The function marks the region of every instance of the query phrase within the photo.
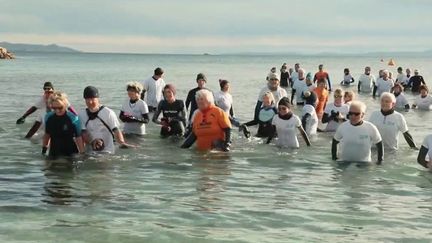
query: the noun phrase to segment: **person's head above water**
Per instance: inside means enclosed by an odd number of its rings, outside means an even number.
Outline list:
[[[269,89],[273,91],[277,90],[277,87],[278,89],[280,83],[279,78],[277,74],[273,74],[273,73],[269,75],[268,86]]]
[[[176,90],[174,85],[170,84],[166,84],[163,89],[163,93],[165,100],[169,101],[167,102],[171,102],[175,101]]]
[[[275,101],[273,94],[269,91],[268,91],[264,93],[262,98],[263,102],[263,105],[266,106],[270,106],[274,104],[274,99]]]
[[[92,112],[94,112],[98,110],[100,106],[99,99],[99,92],[97,88],[93,86],[88,86],[84,89],[83,93],[83,97],[85,100],[87,108]]]
[[[358,124],[363,121],[364,115],[366,111],[366,106],[363,102],[357,101],[353,101],[350,106],[349,112],[348,113],[348,117],[350,121],[351,124],[354,125]]]
[[[298,72],[299,67],[300,69],[300,64],[298,63],[297,62],[294,66],[295,71]]]
[[[381,106],[381,110],[385,112],[389,111],[389,110],[393,109],[396,103],[396,98],[394,95],[394,94],[387,92],[383,92],[380,97]]]
[[[203,111],[210,107],[213,103],[214,105],[214,99],[213,95],[209,90],[205,89],[202,89],[197,92],[196,91],[196,96],[195,96],[197,104],[199,110]]]
[[[368,66],[365,67],[365,72],[363,72],[367,75],[370,75],[371,70],[372,69]]]
[[[199,88],[204,88],[207,81],[207,79],[205,75],[206,74],[201,73],[198,73],[196,78],[196,82],[197,82]]]
[[[284,97],[279,101],[278,106],[278,112],[280,115],[284,115],[288,114],[291,110],[291,104],[288,97]]]
[[[428,94],[428,87],[425,85],[421,85],[419,88],[420,95],[423,97],[427,96]]]
[[[310,91],[305,91],[303,94],[304,100],[305,98],[305,103],[313,106],[316,107],[317,103],[317,97],[315,93]]]
[[[349,68],[345,68],[344,71],[345,75],[348,75],[350,72]]]
[[[50,109],[57,115],[59,116],[64,115],[69,105],[69,102],[65,93],[58,91],[56,91],[49,97],[48,102]]]
[[[158,67],[154,70],[154,74],[153,76],[156,80],[160,78],[162,78],[163,74],[164,74],[164,70],[162,68]]]
[[[300,68],[297,70],[298,74],[298,79],[300,80],[304,80],[305,78],[305,70],[302,68]]]
[[[319,71],[323,71],[324,66],[322,65],[324,64],[320,64],[318,67]]]
[[[220,79],[219,78],[219,83],[221,91],[226,92],[228,92],[230,87],[229,81],[228,80]]]
[[[129,82],[126,86],[126,90],[130,99],[133,100],[138,100],[143,89],[143,85],[141,83],[137,82]]]

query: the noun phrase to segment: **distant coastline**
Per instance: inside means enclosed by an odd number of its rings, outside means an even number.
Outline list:
[[[0,42],[0,46],[5,48],[15,53],[18,52],[41,52],[62,53],[79,53],[81,52],[72,48],[62,46],[55,44],[44,45],[32,44],[16,43],[4,42]]]

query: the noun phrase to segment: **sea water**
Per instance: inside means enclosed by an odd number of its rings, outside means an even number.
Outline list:
[[[85,107],[82,92],[86,85],[99,87],[102,103],[118,113],[122,103],[127,100],[126,82],[147,79],[158,66],[165,70],[164,80],[177,86],[177,99],[185,99],[188,91],[196,86],[196,74],[203,71],[208,77],[207,87],[214,91],[219,90],[218,79],[225,78],[231,82],[235,114],[243,123],[251,119],[260,88],[265,86],[265,77],[272,66],[279,68],[285,61],[291,68],[297,61],[309,72],[315,73],[319,64],[323,63],[330,75],[335,89],[343,77],[343,68],[348,67],[356,81],[367,65],[376,76],[379,69],[388,68],[394,73],[397,66],[418,68],[429,84],[431,77],[431,58],[395,57],[396,67],[388,67],[377,57],[297,56],[171,55],[96,54],[78,53],[68,54],[18,53],[17,59],[0,63],[0,242],[348,242],[430,242],[432,238],[432,174],[416,163],[417,151],[410,149],[401,136],[399,152],[385,154],[385,161],[379,166],[341,165],[331,160],[330,149],[332,135],[320,133],[308,148],[299,136],[301,148],[294,150],[280,149],[255,138],[248,140],[234,129],[232,150],[228,153],[199,153],[193,149],[184,150],[179,148],[181,141],[160,138],[158,125],[149,123],[144,138],[130,140],[139,148],[120,150],[113,156],[104,156],[76,161],[72,169],[67,166],[53,166],[40,155],[41,144],[39,139],[27,140],[23,138],[37,115],[28,116],[24,125],[16,125],[15,121],[41,96],[43,83],[50,80],[57,89],[67,93],[71,103],[78,110]],[[424,137],[431,132],[431,112],[411,111],[403,113],[416,143],[420,146]],[[368,105],[366,117],[379,108],[378,100],[374,100],[370,94],[361,94],[356,97]],[[411,104],[415,97],[408,93]]]

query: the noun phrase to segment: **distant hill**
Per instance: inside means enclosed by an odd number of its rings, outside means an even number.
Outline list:
[[[55,44],[46,45],[30,44],[13,43],[5,42],[0,42],[0,47],[3,47],[7,49],[12,52],[64,52],[69,53],[76,52],[80,52],[80,51],[67,47],[60,46]]]

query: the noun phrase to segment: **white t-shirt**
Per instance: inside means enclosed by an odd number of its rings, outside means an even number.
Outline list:
[[[147,104],[142,100],[139,100],[132,104],[128,98],[122,106],[121,111],[123,111],[125,115],[130,116],[132,116],[138,118],[142,118],[143,113],[144,114],[148,114],[149,112]],[[125,134],[133,134],[144,135],[146,132],[145,125],[144,123],[134,122],[126,122],[128,123],[124,123],[124,127],[123,130]]]
[[[104,142],[104,149],[102,152],[114,153],[115,151],[114,143],[112,133],[108,129],[101,121],[100,118],[105,122],[111,131],[115,128],[119,128],[119,122],[114,111],[106,107],[99,111],[98,116],[99,117],[92,120],[90,120],[85,109],[80,111],[79,116],[82,125],[82,129],[87,131],[89,136],[89,140],[92,141],[95,139],[102,139]],[[88,151],[92,151],[90,144],[87,149]]]
[[[279,100],[283,97],[287,97],[287,93],[285,89],[284,89],[279,86],[276,91],[271,91],[268,87],[267,85],[266,87],[262,88],[260,92],[258,97],[258,101],[261,101],[261,103],[263,99],[263,95],[270,90],[273,95],[275,100],[275,104],[278,104]]]
[[[231,94],[227,92],[219,91],[214,94],[215,102],[216,106],[217,106],[223,110],[224,110],[228,115],[233,103],[233,99]]]
[[[163,89],[165,85],[165,81],[161,78],[157,80],[155,80],[151,77],[141,82],[142,83],[145,90],[145,94],[144,101],[150,106],[157,108],[158,104],[163,98]]]
[[[418,109],[423,110],[431,110],[432,102],[432,96],[428,95],[426,97],[422,98],[420,94],[415,100],[413,104],[414,105],[416,105]]]
[[[379,111],[375,111],[370,115],[369,121],[376,126],[382,137],[383,143],[386,148],[393,150],[398,150],[398,138],[399,132],[404,133],[408,131],[408,127],[405,119],[403,115],[396,111],[389,115],[385,116]]]
[[[299,78],[299,76],[298,72],[294,71],[291,73],[291,79],[294,84]]]
[[[325,109],[323,113],[327,113],[330,117],[332,111],[341,113],[345,118],[349,111],[349,105],[347,104],[343,104],[339,107],[336,107],[333,102],[329,104],[327,104]],[[333,120],[330,120],[327,125],[325,131],[330,132],[335,132],[340,124],[340,123],[337,122]]]
[[[357,126],[353,126],[350,121],[346,121],[340,125],[335,134],[334,139],[340,142],[340,160],[344,161],[363,162],[371,162],[371,146],[380,142],[381,140],[381,136],[377,128],[371,123],[367,121],[363,121],[363,124]]]
[[[303,106],[302,113],[302,117],[307,114],[309,114],[311,115],[307,118],[306,123],[305,132],[306,130],[307,135],[316,135],[318,126],[318,118],[315,109],[312,105],[308,104],[307,104]]]
[[[272,123],[276,128],[277,135],[278,137],[276,141],[276,145],[280,147],[289,148],[297,148],[299,147],[299,143],[297,137],[297,131],[298,127],[301,127],[301,123],[300,119],[297,115],[293,114],[291,118],[289,120],[285,120],[281,119],[277,114],[273,118]]]
[[[341,85],[343,85],[347,86],[351,85],[352,81],[352,77],[353,78],[351,74],[347,74],[349,75],[344,75],[344,77],[341,83]]]
[[[33,104],[35,105],[32,105],[38,109],[43,109],[45,110],[47,106],[47,101],[46,101],[44,96],[43,95]]]
[[[309,89],[306,83],[305,84],[305,80],[296,80],[294,83],[292,88],[296,90],[295,96],[296,94],[295,102],[297,103],[304,102],[304,99],[302,97],[303,92],[308,91]]]
[[[375,76],[371,74],[370,75],[362,74],[359,78],[360,88],[361,92],[370,93],[372,90],[373,86],[376,81]]]
[[[402,84],[402,85],[406,83],[408,78],[407,77],[405,74],[401,73],[402,74],[398,74],[397,77],[395,84],[396,83]]]
[[[425,137],[423,141],[422,146],[428,149],[428,152],[427,157],[429,157],[425,160],[430,160],[432,157],[432,134],[430,134]]]
[[[408,100],[407,99],[403,93],[400,93],[396,98],[396,102],[395,106],[398,110],[399,109],[405,108],[405,105],[409,104]]]
[[[390,92],[391,89],[394,85],[394,81],[391,79],[386,80],[388,81],[383,80],[385,79],[379,78],[376,83],[377,88],[377,92],[378,96],[385,92]]]

